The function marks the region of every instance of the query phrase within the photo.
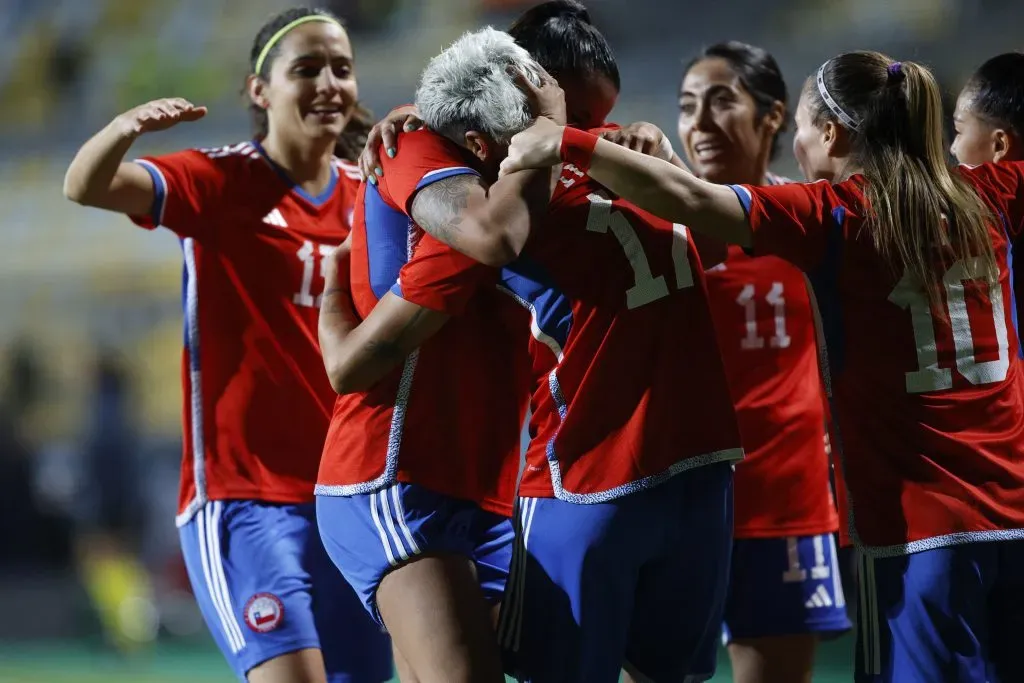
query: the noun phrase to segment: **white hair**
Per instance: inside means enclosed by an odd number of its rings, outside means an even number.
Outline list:
[[[466,33],[445,50],[430,61],[422,74],[414,102],[426,125],[435,131],[461,143],[467,131],[473,130],[488,134],[499,143],[507,143],[516,134],[530,125],[532,116],[526,95],[516,86],[508,67],[518,67],[536,84],[540,84],[539,67],[527,52],[507,33],[487,27],[478,31]]]

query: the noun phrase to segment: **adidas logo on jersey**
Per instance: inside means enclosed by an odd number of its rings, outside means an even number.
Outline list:
[[[288,225],[284,219],[279,209],[275,208],[263,218],[262,221],[267,224],[287,229]]]
[[[827,589],[823,585],[819,585],[817,589],[810,599],[806,601],[805,606],[807,609],[833,607],[833,601]]]

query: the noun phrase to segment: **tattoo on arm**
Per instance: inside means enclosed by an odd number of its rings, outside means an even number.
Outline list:
[[[428,314],[430,310],[423,308],[418,308],[402,326],[391,340],[370,341],[366,342],[366,349],[374,360],[391,364],[402,361],[411,351],[411,349],[405,349],[405,337],[408,332],[416,327],[422,317]]]
[[[413,220],[425,231],[437,239],[456,249],[461,235],[461,224],[464,218],[463,213],[467,208],[470,194],[478,188],[485,189],[480,178],[473,174],[461,174],[438,181],[419,191],[414,198],[411,211]]]

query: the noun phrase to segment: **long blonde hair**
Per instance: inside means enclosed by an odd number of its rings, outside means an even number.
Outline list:
[[[908,273],[924,286],[933,309],[941,314],[946,308],[942,301],[943,276],[949,260],[978,257],[983,260],[982,274],[993,283],[998,275],[989,227],[995,216],[970,184],[948,166],[944,136],[942,103],[938,85],[928,68],[913,62],[897,62],[878,52],[853,52],[840,55],[822,66],[820,87],[812,77],[804,90],[815,125],[820,127],[827,121],[841,123],[836,107],[853,121],[841,122],[850,130],[851,162],[862,169],[868,206],[864,227],[880,255],[899,272]],[[822,96],[823,88],[833,100],[830,106]]]

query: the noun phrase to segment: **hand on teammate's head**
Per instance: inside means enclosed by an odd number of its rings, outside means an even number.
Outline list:
[[[545,117],[561,125],[565,125],[567,120],[565,98],[564,92],[555,79],[537,63],[536,67],[540,85],[535,83],[522,69],[515,67],[510,67],[509,72],[512,76],[518,88],[526,95],[531,111],[535,117]]]

